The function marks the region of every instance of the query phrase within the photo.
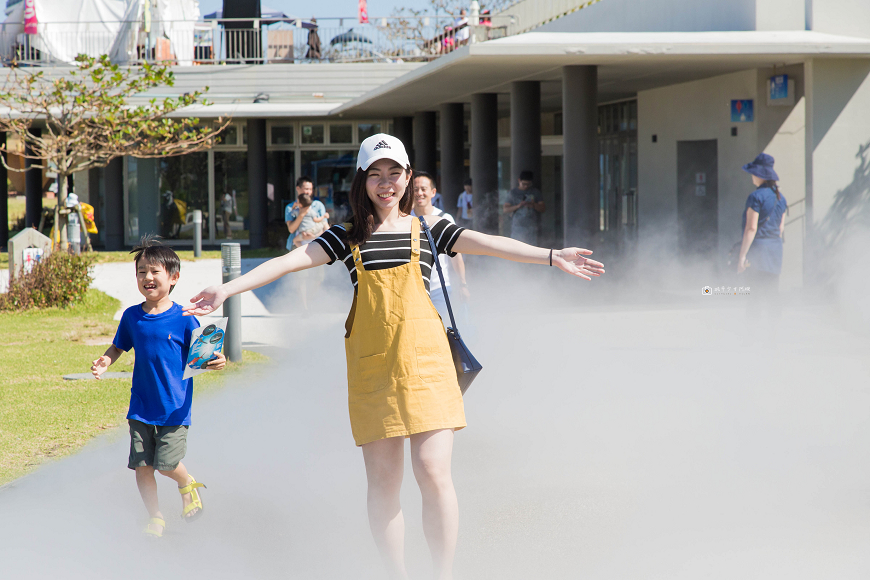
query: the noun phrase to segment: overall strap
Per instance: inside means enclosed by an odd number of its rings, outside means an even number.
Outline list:
[[[353,257],[354,263],[358,271],[365,271],[359,250],[359,246],[355,244],[351,244],[350,247]]]
[[[419,263],[420,255],[420,224],[416,219],[412,220],[411,235],[411,263],[414,264]]]
[[[349,244],[350,249],[353,257],[354,263],[358,271],[364,269],[358,245],[354,244]],[[342,225],[346,232],[350,232],[353,226],[351,222],[346,222],[342,224]]]

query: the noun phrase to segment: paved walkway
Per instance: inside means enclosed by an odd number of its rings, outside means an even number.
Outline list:
[[[502,281],[489,288],[474,286],[477,333],[471,346],[485,368],[465,398],[468,428],[457,433],[453,469],[462,513],[456,579],[603,579],[866,578],[870,572],[870,504],[867,500],[870,390],[866,360],[870,339],[846,331],[827,318],[823,307],[789,311],[777,333],[767,324],[748,324],[740,309],[697,309],[701,297],[687,299],[685,308],[562,307],[560,299],[544,299],[542,287],[507,288]],[[138,536],[146,517],[126,464],[127,434],[121,429],[98,439],[77,455],[50,464],[0,490],[0,577],[37,579],[150,578],[157,574],[212,580],[383,578],[366,519],[365,475],[361,452],[353,446],[348,423],[341,316],[304,318],[292,312],[271,318],[249,317],[249,330],[260,320],[281,320],[305,340],[254,372],[233,378],[224,390],[196,399],[186,465],[204,483],[205,517],[190,526],[179,520],[180,500],[171,483],[161,480],[159,491],[169,526],[162,542],[147,542]],[[429,578],[431,567],[422,533],[420,497],[407,461],[403,495],[410,577]],[[196,277],[186,263],[181,277]]]

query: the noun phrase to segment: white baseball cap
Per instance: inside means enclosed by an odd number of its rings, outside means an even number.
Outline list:
[[[410,164],[406,150],[401,140],[393,136],[383,133],[379,133],[366,138],[361,144],[357,161],[357,169],[367,170],[373,162],[382,159],[390,159],[395,161],[404,168],[407,168]]]

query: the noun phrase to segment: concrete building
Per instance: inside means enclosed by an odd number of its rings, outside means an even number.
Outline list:
[[[307,173],[314,178],[318,194],[339,214],[345,200],[359,141],[375,131],[392,132],[407,142],[416,168],[436,173],[447,208],[454,205],[466,176],[475,179],[475,227],[508,233],[499,208],[522,170],[533,171],[548,208],[541,218],[542,245],[580,245],[598,250],[613,263],[636,264],[669,257],[715,268],[740,235],[740,217],[752,183],[739,167],[763,151],[774,155],[789,207],[782,288],[799,288],[814,274],[809,265],[838,243],[854,224],[856,211],[867,201],[870,136],[870,3],[860,0],[740,0],[725,4],[711,0],[599,0],[595,2],[521,0],[503,12],[516,34],[468,44],[425,63],[287,64],[176,67],[177,91],[208,85],[214,106],[191,112],[203,118],[232,114],[235,127],[213,151],[159,162],[128,159],[76,181],[80,196],[97,206],[105,229],[101,241],[107,249],[130,245],[147,230],[177,236],[175,243],[190,243],[188,223],[169,231],[161,223],[161,204],[172,203],[167,191],[208,214],[208,244],[225,239],[219,207],[222,195],[234,196],[237,209],[228,222],[235,239],[248,239],[253,248],[280,240],[283,205],[294,198],[294,178]]]

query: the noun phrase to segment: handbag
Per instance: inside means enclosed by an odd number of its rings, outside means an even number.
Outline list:
[[[442,286],[451,325],[447,327],[446,332],[454,364],[457,374],[457,378],[461,392],[463,396],[473,381],[482,369],[482,366],[472,354],[462,339],[457,327],[454,317],[438,256],[437,250],[429,228],[423,217],[419,216],[422,228],[427,237]]]

